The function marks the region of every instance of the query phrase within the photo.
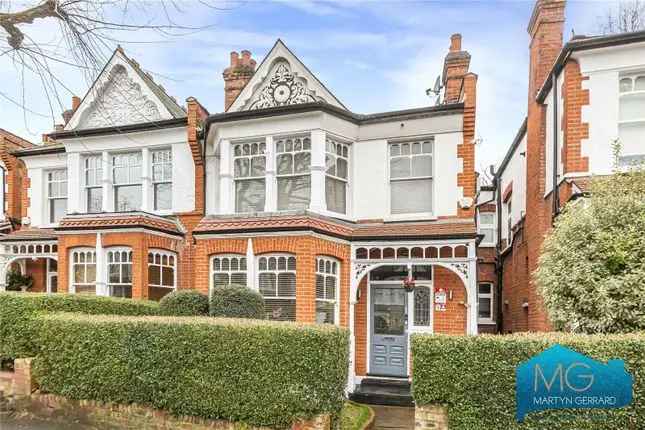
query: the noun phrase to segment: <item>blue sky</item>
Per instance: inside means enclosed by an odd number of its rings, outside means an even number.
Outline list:
[[[345,105],[355,112],[367,113],[423,106],[433,102],[424,93],[440,73],[451,33],[463,34],[463,48],[472,53],[471,70],[479,75],[478,90],[477,134],[481,141],[477,149],[477,170],[501,160],[526,113],[527,96],[528,42],[526,28],[534,1],[350,1],[322,3],[307,0],[291,1],[230,1],[224,10],[209,9],[194,1],[184,0],[181,4],[186,12],[177,17],[180,22],[194,26],[210,26],[205,30],[156,43],[123,43],[127,54],[137,60],[144,69],[154,72],[155,79],[181,101],[193,95],[213,113],[223,110],[223,83],[220,72],[228,65],[230,50],[249,49],[258,63],[279,37]],[[40,142],[40,134],[52,130],[52,119],[22,111],[4,98],[0,98],[0,126],[35,142]],[[577,34],[596,34],[600,15],[615,2],[609,1],[568,1],[565,40],[570,38],[572,30]],[[16,100],[21,100],[17,73],[6,57],[0,57],[0,92]],[[49,107],[36,78],[26,77],[27,104],[32,111],[47,115]],[[63,78],[67,86],[79,96],[84,94],[90,82],[73,71],[66,70]],[[148,41],[160,39],[147,34],[129,34],[127,38]],[[43,37],[56,29],[47,24],[38,29]]]

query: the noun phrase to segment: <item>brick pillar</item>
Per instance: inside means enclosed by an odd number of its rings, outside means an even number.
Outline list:
[[[546,106],[537,103],[536,98],[537,93],[544,83],[562,47],[562,38],[564,23],[565,0],[538,0],[535,5],[528,29],[531,38],[530,53],[526,163],[527,167],[527,187],[525,228],[528,252],[528,273],[533,274],[537,268],[542,243],[545,235],[551,227],[551,203],[544,200],[546,167],[545,141],[546,137]],[[531,275],[529,281],[528,301],[529,301],[528,329],[534,331],[550,329],[543,303],[536,290],[536,285]]]
[[[310,323],[315,323],[316,319],[315,308],[316,304],[315,277],[315,262],[316,252],[313,241],[310,237],[301,237],[297,243],[297,252],[296,256],[297,260],[296,285],[296,321]]]
[[[474,217],[474,202],[476,191],[475,152],[475,130],[476,108],[477,75],[473,73],[467,73],[463,79],[464,88],[463,95],[464,108],[463,127],[463,142],[457,147],[458,157],[462,159],[462,172],[458,174],[457,182],[463,193],[463,197],[467,199],[471,199],[470,207],[466,208],[458,207],[458,215],[461,217],[470,218]]]
[[[230,66],[223,71],[223,78],[225,82],[225,111],[228,111],[229,108],[253,76],[255,72],[256,61],[252,59],[249,51],[243,50],[240,55],[236,52],[231,52],[230,57]]]
[[[14,395],[19,397],[26,396],[30,396],[36,387],[32,375],[31,368],[32,358],[25,358],[23,359],[18,359],[14,360],[14,369],[13,392]]]

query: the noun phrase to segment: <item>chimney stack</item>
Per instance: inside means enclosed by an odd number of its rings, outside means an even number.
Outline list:
[[[251,58],[251,52],[247,50],[242,50],[241,55],[234,51],[230,55],[230,66],[225,69],[223,73],[223,78],[225,82],[225,111],[228,111],[229,108],[255,73],[256,61]]]
[[[75,112],[78,108],[80,106],[81,100],[80,98],[76,96],[72,96],[72,108],[67,110],[62,113],[62,116],[64,120],[64,125],[66,125],[72,117]]]
[[[457,103],[461,101],[464,84],[464,76],[468,73],[471,56],[468,52],[462,50],[462,35],[457,33],[452,35],[449,51],[445,58],[443,72],[442,81],[444,88],[444,103]]]
[[[75,112],[78,108],[80,106],[81,100],[78,96],[72,96],[72,110]]]
[[[529,102],[533,101],[548,75],[563,46],[563,35],[566,0],[537,0],[534,7],[527,30],[531,38],[530,49]]]

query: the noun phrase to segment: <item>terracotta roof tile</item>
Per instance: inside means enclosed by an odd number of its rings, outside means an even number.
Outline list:
[[[4,242],[11,241],[22,241],[45,240],[57,240],[57,235],[54,230],[50,229],[32,228],[23,228],[25,229],[18,230],[6,235],[0,237],[0,241]]]
[[[310,230],[329,234],[351,240],[365,240],[369,238],[384,238],[455,237],[476,236],[476,229],[474,220],[452,219],[422,222],[405,222],[387,223],[383,222],[363,223],[355,223],[307,213],[294,215],[274,215],[243,217],[205,217],[194,230],[194,234],[217,233],[241,233]]]
[[[174,220],[140,212],[132,213],[95,214],[81,215],[71,215],[62,219],[55,231],[94,229],[123,228],[132,227],[149,228],[154,230],[158,230],[174,234],[183,234],[179,224]]]

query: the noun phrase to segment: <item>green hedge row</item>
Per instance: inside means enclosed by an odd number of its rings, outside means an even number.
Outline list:
[[[329,412],[337,417],[342,407],[348,364],[348,331],[337,327],[206,317],[147,317],[87,316],[75,314],[42,315],[40,338],[41,348],[35,371],[42,390],[72,398],[121,403],[137,403],[167,410],[175,414],[244,422],[251,425],[286,426],[296,419]]]
[[[544,429],[609,430],[642,429],[645,422],[645,334],[613,335],[574,335],[573,334],[530,334],[502,336],[483,336],[471,337],[412,335],[413,396],[417,405],[432,404],[445,404],[448,409],[450,430],[494,429]],[[516,366],[557,343],[588,355],[597,360],[624,359],[627,371],[634,377],[633,403],[627,408],[607,410],[555,410],[529,413],[522,424],[516,422],[515,377]]]
[[[35,356],[37,352],[36,331],[37,320],[36,316],[43,312],[76,312],[88,314],[145,315],[154,315],[159,314],[159,307],[156,302],[126,299],[68,294],[8,293],[0,293],[0,359],[10,359]]]

